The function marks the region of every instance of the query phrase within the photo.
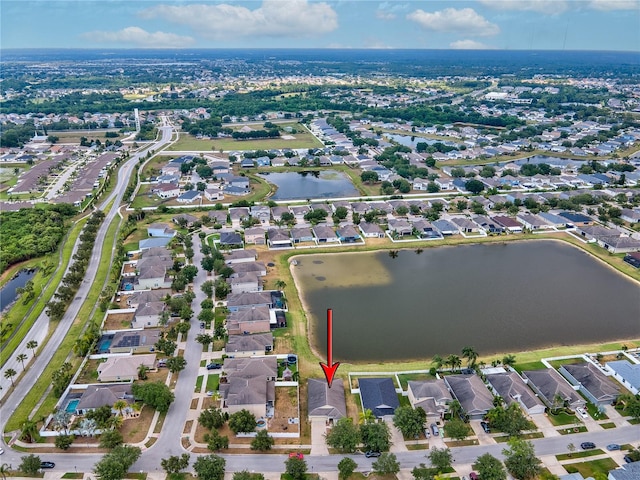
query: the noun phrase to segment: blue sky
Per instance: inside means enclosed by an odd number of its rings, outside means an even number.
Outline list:
[[[625,50],[640,51],[640,0],[410,0],[388,1],[348,0],[258,0],[246,1],[224,0],[215,1],[93,0],[70,1],[58,0],[3,0],[0,4],[0,48],[338,48],[416,48],[439,49],[462,48],[589,50]]]

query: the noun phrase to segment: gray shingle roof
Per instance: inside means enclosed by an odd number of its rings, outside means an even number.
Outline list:
[[[509,405],[518,399],[529,409],[542,404],[529,388],[521,377],[515,372],[505,372],[503,373],[490,374],[486,376],[487,380],[505,401]]]
[[[392,378],[359,378],[359,387],[364,409],[370,409],[375,416],[379,418],[388,415],[393,415],[397,407],[399,407],[399,402]]]
[[[344,387],[342,379],[335,379],[330,389],[325,379],[309,379],[308,386],[308,416],[321,416],[336,419],[346,416],[346,404],[344,392]]]
[[[601,401],[611,402],[619,396],[619,391],[615,384],[595,366],[586,362],[585,363],[565,365],[563,367],[574,379],[581,383],[583,387],[597,399]]]
[[[472,374],[466,375],[449,375],[445,377],[445,381],[452,390],[454,395],[468,415],[476,415],[485,413],[493,408],[493,396],[486,386],[478,376]]]

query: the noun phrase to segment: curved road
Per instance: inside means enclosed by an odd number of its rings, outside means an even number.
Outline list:
[[[163,133],[161,139],[153,145],[134,155],[119,168],[117,182],[112,192],[102,203],[99,208],[104,210],[110,202],[115,199],[111,209],[106,213],[105,218],[98,232],[91,258],[88,265],[84,280],[62,319],[44,347],[40,351],[38,355],[3,404],[0,416],[0,430],[4,432],[7,421],[13,414],[16,408],[38,379],[60,345],[77,315],[94,282],[102,253],[102,249],[109,226],[117,213],[132,172],[139,159],[145,156],[150,149],[157,150],[170,142],[174,130],[169,126],[164,126],[159,129]],[[29,340],[36,339],[41,346],[49,330],[49,317],[43,312],[36,321],[30,332],[25,337],[16,350],[32,356],[32,351],[26,348],[26,344]],[[13,367],[10,362],[16,359],[11,359],[4,365],[5,369],[10,367],[20,371],[17,366]],[[1,383],[4,392],[8,391],[8,385]],[[9,381],[3,377],[1,381]]]

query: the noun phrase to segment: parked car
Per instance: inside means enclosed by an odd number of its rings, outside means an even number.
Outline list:
[[[200,322],[200,328],[203,329],[205,328],[205,322]]]
[[[580,447],[584,450],[592,449],[596,448],[596,445],[592,442],[582,442],[580,445]]]
[[[607,450],[612,451],[616,451],[621,449],[621,446],[618,444],[610,444],[606,446]]]
[[[1,447],[0,450],[0,455],[4,454],[4,451]]]
[[[490,428],[488,422],[484,421],[481,421],[480,424],[485,433],[490,433]]]
[[[579,406],[576,410],[582,418],[588,418],[588,414],[586,410],[584,408],[580,407]]]
[[[365,453],[365,457],[370,458],[374,457],[378,457],[382,454],[380,452],[372,451],[368,451]]]
[[[207,370],[221,369],[222,368],[222,364],[218,363],[211,363],[206,366]]]
[[[434,423],[433,422],[430,426],[431,429],[434,436],[439,436],[439,430],[436,424]]]
[[[628,464],[629,463],[633,463],[636,461],[634,460],[633,460],[631,456],[627,455],[626,454],[623,458],[624,462]]]
[[[304,454],[299,452],[290,452],[289,454],[289,458],[295,458],[302,459],[304,458]]]
[[[55,464],[54,462],[46,461],[42,461],[40,465],[40,468],[43,469],[50,469],[55,468]]]

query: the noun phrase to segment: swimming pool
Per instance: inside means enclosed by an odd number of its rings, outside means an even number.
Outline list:
[[[79,404],[80,400],[81,399],[75,399],[70,401],[69,401],[67,405],[65,410],[69,413],[75,413],[76,411],[77,405]]]
[[[105,335],[100,339],[98,343],[97,348],[98,353],[106,353],[108,352],[113,339],[114,335]]]

